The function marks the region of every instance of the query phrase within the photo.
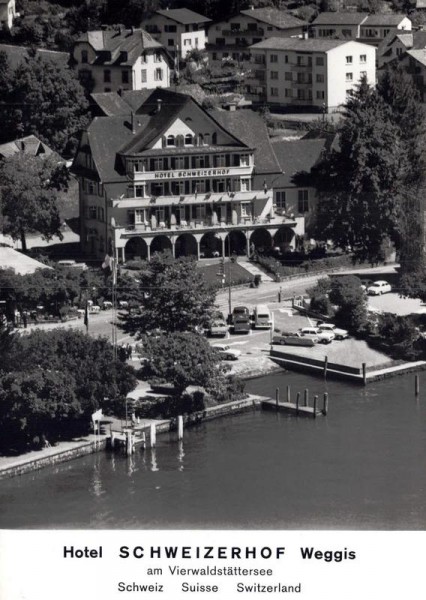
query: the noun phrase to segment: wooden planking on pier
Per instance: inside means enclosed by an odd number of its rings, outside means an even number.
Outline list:
[[[260,403],[263,409],[276,411],[280,412],[284,412],[298,416],[305,416],[314,417],[324,414],[322,410],[314,409],[314,407],[306,406],[298,406],[294,403],[288,402],[277,402],[271,399],[272,400],[265,400]]]

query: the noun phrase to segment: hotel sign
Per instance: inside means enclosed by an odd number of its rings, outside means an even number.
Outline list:
[[[136,171],[134,174],[134,182],[149,181],[174,180],[185,179],[236,176],[252,176],[253,166],[244,166],[242,167],[224,167],[212,168],[190,169],[159,171]]]

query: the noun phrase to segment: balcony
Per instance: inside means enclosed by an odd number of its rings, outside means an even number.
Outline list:
[[[257,28],[259,29],[247,29],[243,30],[239,29],[233,30],[234,29],[224,30],[222,31],[222,35],[227,36],[225,37],[232,36],[264,36],[265,34],[265,30],[261,28]]]

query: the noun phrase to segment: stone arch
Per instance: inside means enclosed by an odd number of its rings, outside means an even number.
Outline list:
[[[158,235],[153,238],[150,248],[151,254],[158,252],[163,252],[168,250],[172,253],[172,242],[167,236],[163,235]]]
[[[270,232],[265,228],[260,228],[253,231],[250,237],[250,247],[252,251],[255,250],[261,254],[270,251],[272,247],[273,243],[273,238]]]
[[[294,230],[288,227],[280,227],[276,233],[274,237],[274,245],[279,248],[283,251],[287,251],[294,247],[294,242],[295,234]]]
[[[175,249],[175,255],[177,258],[183,256],[193,256],[197,257],[197,243],[196,239],[191,233],[185,233],[178,236],[176,240]]]
[[[148,255],[148,250],[147,245],[144,239],[140,237],[133,237],[128,240],[125,246],[125,261],[131,260],[140,259],[147,259]]]
[[[226,238],[225,243],[225,252],[226,256],[229,256],[229,247],[232,256],[232,254],[242,255],[246,255],[247,247],[247,241],[245,233],[241,230],[232,230]]]
[[[202,255],[207,258],[210,258],[217,255],[218,252],[220,257],[222,254],[222,242],[220,236],[214,232],[207,232],[201,237],[200,244],[200,250]]]

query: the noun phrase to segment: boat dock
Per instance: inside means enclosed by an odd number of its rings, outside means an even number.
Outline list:
[[[328,393],[324,393],[322,408],[319,408],[318,396],[315,394],[313,401],[313,406],[309,406],[309,390],[305,389],[304,393],[303,404],[300,400],[301,395],[299,391],[296,396],[296,402],[290,402],[290,386],[287,386],[287,402],[280,402],[280,391],[278,387],[276,390],[276,399],[261,400],[261,405],[262,409],[287,413],[296,416],[302,416],[315,418],[318,416],[326,416],[328,412]]]

